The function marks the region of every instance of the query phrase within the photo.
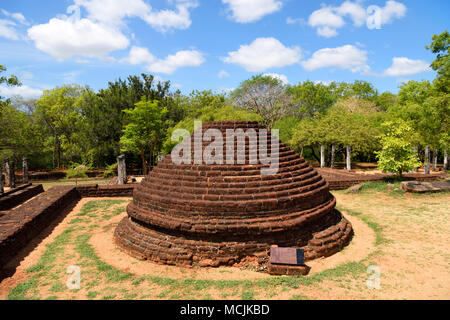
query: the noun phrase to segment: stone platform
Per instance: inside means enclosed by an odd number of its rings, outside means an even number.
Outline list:
[[[160,162],[134,191],[133,200],[127,207],[128,216],[118,226],[115,233],[115,240],[119,247],[136,257],[171,265],[194,266],[210,266],[233,265],[249,259],[257,260],[259,264],[267,264],[270,245],[301,248],[305,250],[305,261],[336,253],[349,243],[353,234],[351,225],[335,208],[336,202],[329,190],[329,185],[315,169],[287,145],[280,143],[277,155],[279,159],[279,171],[272,175],[261,175],[261,169],[268,166],[263,164],[228,164],[173,164],[170,154]],[[219,130],[225,135],[227,129],[251,129],[258,133],[265,128],[254,122],[208,122],[203,124],[203,133],[210,128]],[[270,137],[266,147],[255,146],[247,138],[245,146],[245,157],[247,161],[254,151],[271,152]],[[191,146],[195,143],[193,134],[190,139]]]

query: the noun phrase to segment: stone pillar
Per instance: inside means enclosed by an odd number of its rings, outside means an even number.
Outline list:
[[[320,147],[320,166],[321,168],[325,167],[325,145],[322,144]]]
[[[444,160],[443,164],[444,170],[445,171],[449,169],[448,160],[448,152],[446,148],[444,151]]]
[[[425,170],[425,174],[430,174],[430,146],[426,146],[425,149],[425,164],[424,168]]]
[[[10,164],[9,159],[6,159],[4,162],[5,175],[5,179],[4,186],[6,187],[10,187]]]
[[[335,156],[336,148],[334,144],[331,147],[331,153],[330,168],[334,169],[335,160]]]
[[[24,184],[29,182],[28,165],[27,160],[28,159],[24,157],[22,160],[22,166],[23,178],[23,182]]]
[[[126,184],[127,181],[126,170],[125,155],[121,155],[117,157],[118,163],[118,168],[117,166],[118,174],[118,184],[121,185]]]
[[[9,165],[9,174],[10,188],[14,188],[16,187],[15,180],[15,172],[14,163],[12,160]]]
[[[347,171],[351,171],[351,147],[352,146],[348,145],[346,147],[346,169]]]

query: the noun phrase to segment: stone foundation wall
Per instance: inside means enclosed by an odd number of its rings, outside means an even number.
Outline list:
[[[41,184],[35,185],[28,184],[25,188],[17,188],[8,193],[7,195],[0,198],[0,211],[9,210],[13,208],[30,199],[40,193],[44,192],[43,186]]]
[[[80,185],[75,188],[79,193],[81,197],[132,197],[134,188],[138,185],[137,184],[115,185],[110,185],[100,186],[96,184],[89,185]]]
[[[80,197],[74,186],[59,186],[52,188],[46,192],[41,194],[19,207],[8,212],[0,217],[0,270],[13,257],[54,220],[57,216],[61,214],[66,207],[75,201],[79,201]]]
[[[11,206],[13,201],[15,206],[35,196],[33,199],[19,207],[9,211],[5,211],[0,214],[0,269],[43,230],[71,204],[83,197],[131,197],[136,184],[105,186],[92,185],[68,186],[56,186],[43,193],[42,185],[35,185],[28,184],[16,188],[0,198],[0,204],[3,202],[5,206]],[[14,201],[9,199],[15,196]]]

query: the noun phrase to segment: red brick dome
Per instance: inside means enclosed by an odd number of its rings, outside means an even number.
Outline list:
[[[351,225],[335,208],[336,200],[329,190],[328,183],[305,160],[283,143],[278,144],[279,169],[275,175],[261,175],[261,168],[268,164],[249,164],[250,157],[255,150],[250,139],[245,139],[245,164],[191,164],[175,164],[169,155],[157,165],[134,191],[133,200],[127,207],[128,216],[122,220],[115,232],[115,240],[118,246],[134,256],[166,264],[211,266],[232,265],[250,257],[262,264],[267,261],[269,247],[274,244],[283,247],[304,248],[306,260],[330,255],[340,250],[350,241],[353,234]],[[227,129],[252,129],[259,133],[264,127],[255,122],[203,122],[202,133],[211,128],[219,129],[225,137]],[[265,149],[270,155],[271,149],[270,138]],[[195,135],[191,135],[190,142],[193,147]],[[257,151],[265,148],[259,145]],[[211,142],[203,142],[204,147]]]

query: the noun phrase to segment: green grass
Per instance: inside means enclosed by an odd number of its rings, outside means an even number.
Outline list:
[[[212,299],[209,290],[216,289],[220,291],[222,297],[234,296],[246,300],[253,300],[257,296],[266,295],[275,296],[281,292],[292,290],[299,290],[302,286],[307,287],[315,286],[326,280],[346,286],[350,280],[364,278],[370,261],[349,262],[307,277],[301,276],[294,276],[272,277],[260,280],[222,280],[176,279],[146,275],[137,275],[117,269],[99,258],[89,240],[100,226],[92,223],[98,219],[107,220],[124,211],[125,206],[111,207],[126,203],[126,201],[110,199],[105,200],[87,202],[80,211],[77,218],[71,220],[69,226],[49,244],[37,263],[26,271],[33,276],[12,289],[7,298],[12,299],[30,299],[39,298],[39,285],[48,284],[50,292],[56,293],[56,299],[59,293],[66,290],[64,285],[66,277],[65,271],[66,265],[57,265],[57,259],[66,258],[65,248],[70,245],[78,259],[77,265],[82,266],[82,288],[88,290],[85,296],[89,299],[115,299],[119,298],[130,299],[154,298],[169,299]],[[371,216],[358,211],[339,206],[339,209],[350,215],[356,216],[367,224],[375,232],[377,248],[389,242],[384,233],[384,228]],[[364,192],[388,192],[383,183],[369,183],[366,187]],[[130,289],[124,293],[120,288],[122,283],[130,284]],[[290,299],[307,299],[304,295],[294,294]],[[116,285],[105,288],[104,285]],[[154,287],[161,289],[155,292]]]
[[[93,184],[104,185],[108,184],[111,180],[109,177],[109,179],[99,178],[87,178],[85,179],[78,179],[77,183],[74,179],[63,179],[55,181],[33,181],[33,183],[40,184],[44,185],[43,186],[44,190],[48,190],[52,187],[62,185],[71,185],[76,186],[74,185]]]

